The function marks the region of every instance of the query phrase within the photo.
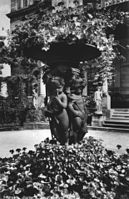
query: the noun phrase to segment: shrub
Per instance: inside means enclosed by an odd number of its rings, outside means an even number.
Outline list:
[[[126,150],[125,154],[121,155],[116,154],[115,152],[104,148],[101,141],[95,139],[91,137],[84,139],[80,144],[70,145],[66,145],[62,146],[54,140],[47,139],[39,144],[40,145],[35,145],[35,150],[26,151],[26,148],[14,150],[9,150],[13,155],[9,158],[0,158],[0,198],[3,198],[5,196],[16,196],[21,199],[24,196],[29,196],[35,198],[42,198],[53,199],[57,198],[70,199],[99,199],[118,199],[129,198],[129,149]]]

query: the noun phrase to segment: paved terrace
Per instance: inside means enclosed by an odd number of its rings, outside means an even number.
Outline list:
[[[10,155],[9,150],[12,149],[21,148],[25,147],[29,150],[32,149],[33,151],[35,143],[36,144],[38,144],[42,141],[47,137],[51,138],[51,134],[49,129],[45,129],[41,130],[30,130],[10,131],[1,131],[0,134],[0,157],[9,157]],[[109,149],[115,150],[117,151],[116,145],[118,144],[122,145],[122,148],[117,152],[122,153],[123,153],[128,146],[129,149],[129,132],[121,132],[119,129],[117,132],[115,131],[101,129],[101,130],[96,129],[96,130],[91,128],[90,130],[89,128],[87,135],[85,136],[92,136],[95,138],[104,140],[103,141],[103,145]]]

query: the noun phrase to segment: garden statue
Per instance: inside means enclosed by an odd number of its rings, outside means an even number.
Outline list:
[[[32,91],[33,101],[33,105],[37,110],[38,104],[38,92],[36,88],[33,88]]]
[[[86,81],[84,81],[81,77],[81,73],[79,69],[77,68],[69,68],[66,66],[61,64],[60,67],[58,66],[52,70],[48,70],[44,75],[44,81],[46,84],[47,91],[46,108],[45,113],[46,115],[49,119],[51,131],[53,136],[55,136],[58,141],[62,144],[69,143],[75,143],[79,142],[83,138],[87,131],[87,124],[86,119],[87,121],[86,110],[82,95],[83,88],[85,87]]]
[[[96,103],[96,109],[97,109],[95,113],[101,115],[102,113],[102,91],[100,86],[99,85],[96,92],[95,90],[94,99]]]
[[[69,84],[70,89],[70,93],[66,95],[68,95],[68,110],[70,121],[70,132],[72,136],[70,141],[74,143],[79,142],[84,136],[87,132],[87,112],[83,97],[82,95],[84,87],[86,86],[86,80],[81,77],[85,76],[83,74],[84,71],[82,69],[82,71],[77,68],[71,68],[71,74]]]
[[[67,103],[68,105],[67,97],[63,90],[64,86],[64,80],[60,77],[52,77],[52,78],[48,80],[47,87],[47,98],[48,98],[46,102],[47,103],[46,105],[47,109],[45,111],[46,116],[49,117],[50,127],[52,135],[62,144],[66,143],[67,141],[68,136],[69,120],[68,114],[66,108],[67,110]]]

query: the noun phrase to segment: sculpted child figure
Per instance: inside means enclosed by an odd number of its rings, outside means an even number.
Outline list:
[[[67,97],[65,93],[63,92],[64,82],[62,78],[58,77],[53,77],[48,83],[49,100],[47,104],[47,108],[46,113],[49,118],[52,135],[54,135],[61,144],[65,144],[67,142],[69,123],[69,119],[66,108],[67,108]]]
[[[76,91],[69,96],[69,100],[68,107],[70,118],[71,129],[72,137],[73,137],[71,141],[71,142],[76,143],[82,140],[84,136],[87,132],[87,120],[86,111],[84,106],[84,102],[81,94],[79,93],[81,92],[80,89],[76,89]]]
[[[97,89],[97,90],[94,95],[94,99],[96,103],[96,107],[97,109],[96,113],[98,114],[102,114],[102,95],[103,95],[100,85]]]
[[[70,91],[71,91],[69,95],[68,96],[68,109],[70,120],[70,125],[71,133],[73,138],[72,138],[71,142],[76,143],[82,140],[84,136],[87,132],[87,113],[86,108],[84,104],[84,101],[82,96],[83,86],[83,80],[80,76],[79,71],[78,69],[73,69],[73,73],[71,81],[70,80],[71,86]],[[79,74],[76,74],[77,73]]]

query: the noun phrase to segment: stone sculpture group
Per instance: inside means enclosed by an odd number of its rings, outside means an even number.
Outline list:
[[[62,145],[67,143],[70,144],[80,142],[83,138],[84,136],[87,132],[87,112],[82,93],[86,85],[86,81],[83,68],[73,67],[68,66],[65,64],[58,64],[57,66],[52,68],[48,67],[44,74],[43,79],[43,80],[46,85],[46,96],[45,103],[46,107],[45,114],[49,119],[50,127],[53,138],[54,136]]]

